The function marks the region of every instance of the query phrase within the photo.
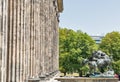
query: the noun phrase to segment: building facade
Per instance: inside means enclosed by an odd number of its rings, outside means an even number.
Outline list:
[[[47,76],[53,75],[57,72],[59,68],[59,64],[58,60],[59,56],[58,55],[59,51],[58,47],[59,43],[58,38],[59,32],[58,34],[59,25],[58,27],[59,21],[59,14],[63,9],[62,0],[0,0],[0,69],[1,67],[0,74],[0,82],[25,82],[29,80],[31,77],[31,79],[38,78],[49,77]]]
[[[100,44],[102,40],[104,37],[105,36],[91,36],[91,38],[97,43],[95,44]]]

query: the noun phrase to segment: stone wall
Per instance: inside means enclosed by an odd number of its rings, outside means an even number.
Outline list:
[[[1,74],[1,80],[0,82],[22,82],[26,81],[30,78],[34,78],[45,77],[53,74],[57,72],[59,67],[58,60],[58,41],[58,32],[59,26],[58,28],[59,18],[58,20],[59,13],[58,9],[57,0],[0,0],[0,31],[2,34],[2,38],[0,35],[0,56],[2,60],[0,61],[2,61],[0,65],[2,66],[0,76]]]
[[[57,78],[55,79],[61,82],[118,82],[118,78],[100,78],[96,77],[98,78],[94,78],[80,77],[59,77],[61,78]]]

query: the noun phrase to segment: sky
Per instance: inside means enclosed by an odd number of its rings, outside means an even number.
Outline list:
[[[92,35],[105,35],[107,33],[114,31],[120,31],[120,0],[63,0],[64,9],[62,13],[60,15],[60,22],[59,26],[63,28],[69,28],[75,30],[80,30],[87,33],[87,34]]]

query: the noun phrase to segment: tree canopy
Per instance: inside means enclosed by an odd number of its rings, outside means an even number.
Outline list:
[[[83,67],[82,61],[84,60],[82,59],[89,57],[93,51],[97,49],[97,47],[94,40],[87,34],[82,32],[83,31],[77,30],[79,31],[75,31],[71,29],[64,28],[60,28],[59,33],[60,37],[59,35],[59,39],[60,43],[59,41],[60,59],[60,71],[64,72],[64,73],[68,72],[67,73],[77,72],[81,73],[79,72],[83,71],[87,69],[87,67]]]
[[[100,49],[109,55],[111,55],[113,57],[113,61],[112,66],[114,70],[116,73],[120,73],[119,71],[120,69],[120,59],[119,61],[120,57],[120,32],[116,32],[114,31],[110,33],[107,33],[103,39],[102,40],[101,44],[100,45]]]
[[[107,33],[105,37],[103,39],[100,45],[100,49],[105,52],[109,55],[112,55],[114,60],[116,61],[120,59],[120,33],[118,32],[114,32],[114,31],[110,33]]]
[[[98,50],[98,49],[101,50],[107,54],[107,55],[112,56],[114,61],[112,62],[112,66],[115,71],[115,73],[119,73],[120,67],[120,53],[119,55],[120,51],[120,32],[116,32],[114,31],[110,33],[107,33],[99,45],[99,47],[95,42],[88,34],[83,32],[79,30],[75,31],[71,29],[64,28],[60,28],[59,31],[59,48],[60,52],[59,50],[60,55],[59,57],[60,67],[60,71],[64,73],[64,74],[69,73],[78,72],[81,76],[82,74],[82,72],[86,72],[90,69],[89,68],[87,65],[83,65],[83,60],[86,58],[90,57],[93,51]]]

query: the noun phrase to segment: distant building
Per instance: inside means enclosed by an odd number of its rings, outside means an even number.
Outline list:
[[[104,36],[91,36],[94,41],[95,39],[96,44],[100,44],[102,39],[103,39]]]

